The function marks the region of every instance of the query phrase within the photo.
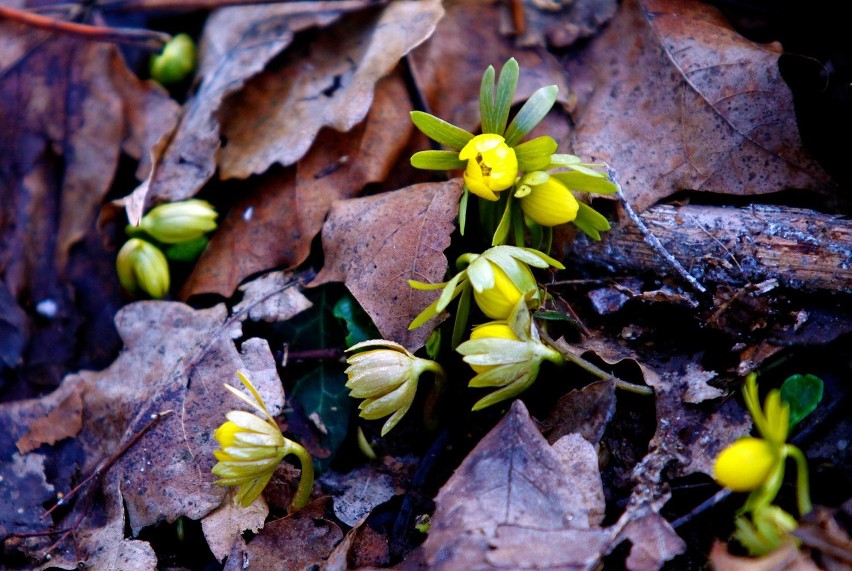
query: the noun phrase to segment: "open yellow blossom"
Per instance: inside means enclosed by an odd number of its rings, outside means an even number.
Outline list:
[[[507,189],[513,185],[518,172],[518,163],[515,151],[506,144],[502,136],[491,133],[474,136],[462,149],[459,154],[459,159],[467,162],[467,167],[464,173],[464,180],[468,189],[475,194],[488,200],[495,201],[499,198],[495,193]]]
[[[573,221],[577,216],[579,204],[571,191],[563,183],[541,171],[536,171],[521,178],[515,197],[520,199],[520,204],[523,211],[529,218],[541,225],[551,227]]]

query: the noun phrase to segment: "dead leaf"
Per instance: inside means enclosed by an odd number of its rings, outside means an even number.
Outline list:
[[[334,281],[342,281],[372,319],[382,336],[402,344],[413,351],[423,346],[432,329],[428,324],[413,331],[408,331],[408,326],[415,316],[435,300],[435,292],[414,291],[406,281],[411,279],[433,283],[443,281],[448,261],[442,252],[449,246],[462,185],[461,178],[442,183],[414,185],[400,190],[368,197],[337,202],[332,209],[322,231],[325,265],[311,286]]]
[[[82,427],[82,419],[83,407],[80,391],[75,391],[68,394],[63,400],[58,403],[54,409],[40,417],[35,418],[30,425],[28,430],[16,443],[20,454],[26,454],[44,444],[51,445],[60,440],[75,436]]]
[[[356,469],[346,474],[328,473],[323,476],[322,481],[324,488],[334,490],[333,510],[336,517],[342,522],[349,526],[353,527],[376,507],[401,492],[394,483],[393,478],[385,473],[376,471],[373,467],[368,465]]]
[[[257,272],[278,266],[296,267],[307,259],[312,241],[319,232],[330,207],[337,200],[356,197],[367,184],[382,181],[396,162],[412,131],[412,124],[409,118],[411,107],[403,80],[397,73],[378,81],[371,111],[363,123],[343,134],[327,129],[321,130],[307,155],[292,169],[271,171],[232,209],[213,237],[183,289],[182,295],[186,298],[199,293],[217,293],[228,297],[243,279]]]
[[[626,562],[626,568],[630,571],[656,571],[662,567],[665,562],[686,551],[686,544],[675,532],[669,523],[657,513],[651,512],[629,522],[622,531],[624,537],[630,540],[632,544],[631,550]]]
[[[5,540],[10,534],[18,532],[40,532],[49,530],[51,522],[41,519],[43,511],[42,504],[54,498],[55,488],[45,480],[45,456],[38,454],[21,454],[14,452],[8,456],[4,455],[0,464],[0,492],[6,500],[0,504],[0,539]]]
[[[292,165],[306,153],[320,129],[327,126],[341,132],[348,131],[365,118],[372,103],[375,83],[390,72],[401,58],[429,36],[443,13],[440,0],[400,1],[391,3],[378,14],[373,12],[354,15],[339,24],[326,29],[306,53],[290,53],[280,68],[267,71],[253,80],[227,104],[222,131],[228,142],[218,153],[222,178],[243,178],[266,171],[273,164]]]
[[[540,565],[562,569],[587,568],[599,559],[609,537],[607,532],[590,528],[591,520],[598,518],[600,507],[586,503],[589,498],[573,485],[574,478],[600,479],[596,457],[590,464],[584,456],[570,476],[558,454],[547,444],[532,422],[524,405],[520,400],[513,402],[507,415],[481,440],[439,492],[430,531],[423,548],[429,568],[439,570],[507,568],[536,568]],[[535,561],[530,559],[529,545],[538,545]],[[549,549],[548,546],[568,547],[572,549]]]
[[[848,500],[839,508],[834,510],[819,505],[813,510],[803,516],[797,529],[792,532],[812,552],[819,552],[818,556],[824,567],[830,571],[844,569],[848,569],[852,564],[852,540],[849,533],[848,518],[852,510],[852,500]]]
[[[141,431],[155,413],[172,410],[128,449],[105,475],[101,485],[104,495],[120,507],[106,520],[101,509],[86,510],[86,501],[76,501],[65,519],[72,522],[82,513],[87,513],[77,533],[77,549],[64,549],[69,561],[87,561],[105,542],[111,544],[124,538],[124,512],[127,516],[127,526],[135,533],[162,520],[173,521],[181,515],[199,520],[220,505],[226,493],[223,488],[213,485],[212,452],[217,445],[210,435],[230,411],[241,405],[220,386],[224,381],[239,386],[234,373],[241,368],[255,384],[273,415],[283,411],[283,392],[272,355],[265,339],[243,340],[239,354],[233,341],[241,336],[241,322],[249,316],[251,306],[229,315],[224,305],[198,311],[176,302],[140,302],[124,307],[116,317],[116,324],[125,344],[125,350],[105,371],[69,375],[55,392],[43,398],[0,405],[0,416],[13,440],[28,432],[32,419],[47,412],[59,415],[61,403],[68,403],[68,394],[81,393],[83,405],[83,425],[76,438],[59,441],[49,455],[60,460],[67,449],[81,449],[79,465],[63,467],[87,474]],[[233,525],[249,529],[255,520],[249,518],[247,522],[234,521]],[[98,544],[79,540],[81,536],[97,538]]]
[[[282,569],[302,569],[319,568],[335,547],[343,538],[343,532],[326,514],[331,510],[331,499],[327,496],[313,501],[299,511],[280,519],[267,523],[259,534],[248,544],[246,556],[252,568],[261,571],[276,571]]]
[[[735,556],[728,552],[724,543],[716,541],[709,555],[710,564],[714,571],[817,571],[819,568],[793,545],[786,545],[765,556],[756,558]]]
[[[803,148],[796,121],[791,92],[778,71],[778,44],[758,45],[737,34],[715,8],[707,4],[681,0],[633,0],[625,3],[605,33],[598,37],[573,76],[582,84],[583,69],[593,69],[596,89],[578,117],[574,151],[581,156],[609,162],[617,171],[627,196],[639,211],[682,189],[741,195],[754,195],[795,188],[827,192],[834,186],[827,174]]]
[[[201,83],[196,93],[185,105],[179,122],[157,153],[153,172],[125,201],[129,222],[136,225],[148,207],[157,202],[175,201],[193,197],[216,171],[215,154],[220,145],[220,121],[218,113],[225,97],[241,89],[249,79],[264,69],[267,63],[291,43],[296,32],[315,26],[327,25],[341,16],[339,12],[293,15],[292,6],[285,4],[231,7],[218,9],[208,18],[200,44],[201,59],[199,73]]]
[[[243,534],[247,530],[256,534],[264,527],[264,523],[270,509],[262,497],[246,507],[236,505],[233,501],[234,492],[235,488],[229,488],[227,496],[220,506],[202,520],[202,527],[205,538],[211,551],[216,558],[220,562],[231,553],[234,547],[245,549]]]
[[[589,384],[581,389],[573,390],[559,399],[547,418],[543,423],[543,433],[549,442],[554,443],[561,438],[572,433],[576,433],[595,446],[599,443],[607,426],[615,413],[616,398],[614,382],[600,381]]]
[[[566,48],[579,40],[593,35],[615,15],[619,4],[613,0],[523,0],[524,30],[514,39],[517,45],[525,47],[535,46],[540,47]],[[510,26],[508,18],[504,17],[501,31],[505,34],[512,34],[516,32],[513,22]]]
[[[240,288],[243,295],[242,301],[233,307],[236,313],[247,311],[249,319],[256,321],[276,322],[284,321],[297,314],[310,308],[313,304],[298,290],[302,283],[291,274],[284,272],[271,272],[251,281]]]
[[[491,64],[499,71],[510,57],[515,57],[520,65],[521,71],[514,103],[525,100],[540,87],[555,84],[559,89],[559,101],[564,105],[568,105],[570,92],[563,67],[554,56],[543,50],[517,49],[510,39],[498,34],[502,2],[476,0],[448,3],[446,15],[438,25],[430,39],[412,53],[410,58],[413,76],[432,114],[470,131],[479,128],[479,91],[483,71]]]
[[[599,461],[595,446],[578,433],[574,433],[563,436],[553,443],[552,448],[562,462],[564,470],[569,479],[584,498],[583,502],[589,509],[589,520],[590,526],[599,526],[603,521],[605,513],[605,502],[603,486],[600,475],[590,468],[598,465]]]

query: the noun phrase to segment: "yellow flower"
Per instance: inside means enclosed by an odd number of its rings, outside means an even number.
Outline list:
[[[571,191],[563,183],[543,172],[537,171],[528,174],[521,178],[518,188],[514,196],[520,199],[520,204],[523,211],[529,218],[541,225],[552,227],[572,221],[576,218],[579,208],[579,204]]]
[[[737,492],[751,491],[756,489],[767,481],[781,459],[778,453],[777,447],[763,439],[747,437],[738,440],[730,445],[721,452],[716,459],[714,467],[714,477],[720,484]]]
[[[475,194],[488,200],[494,201],[498,199],[496,192],[504,190],[513,185],[518,172],[518,163],[515,151],[506,144],[503,137],[492,133],[476,135],[462,149],[459,154],[459,159],[467,162],[467,167],[464,173],[464,180],[468,189]]]
[[[470,339],[498,338],[519,341],[521,340],[514,333],[506,322],[500,321],[496,321],[474,327],[470,335]],[[477,373],[482,373],[493,368],[493,366],[471,365],[471,368]]]
[[[208,232],[216,229],[216,223],[217,213],[211,204],[203,200],[194,199],[185,201],[165,204],[156,207],[143,217],[140,223],[140,227],[151,236],[161,242],[170,244],[184,242],[202,237]]]
[[[168,263],[163,253],[154,245],[141,239],[131,238],[123,246],[117,255],[116,267],[120,283],[128,291],[135,292],[141,289],[155,299],[159,299],[167,295],[170,285],[170,280]]]
[[[521,297],[529,291],[534,291],[537,287],[534,276],[525,264],[518,264],[518,271],[521,276],[518,286],[498,265],[485,259],[493,274],[493,286],[479,290],[474,287],[473,292],[475,301],[484,314],[493,319],[506,319]],[[524,290],[519,289],[520,285]]]
[[[243,411],[232,411],[226,414],[227,421],[214,431],[214,437],[222,448],[213,452],[218,462],[211,471],[220,478],[214,483],[223,486],[239,486],[234,499],[235,503],[244,507],[249,505],[257,498],[268,483],[278,465],[287,454],[295,454],[300,460],[302,471],[300,482],[291,505],[291,510],[299,509],[306,504],[313,486],[313,466],[311,457],[303,447],[283,436],[252,383],[241,372],[237,372],[238,377],[251,394],[252,399],[226,383],[225,388],[264,416],[262,418],[255,414]]]
[[[443,382],[444,374],[443,370],[437,362],[416,357],[400,344],[385,340],[368,340],[352,346],[346,351],[355,351],[370,347],[382,347],[380,348],[355,354],[346,359],[349,366],[345,371],[348,377],[346,387],[350,389],[350,397],[366,399],[359,405],[360,416],[368,420],[375,420],[391,415],[381,430],[382,437],[393,428],[408,411],[416,394],[419,378],[426,371],[434,372],[437,383]]]

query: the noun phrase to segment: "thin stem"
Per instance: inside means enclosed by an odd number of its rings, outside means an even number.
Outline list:
[[[599,368],[590,362],[557,345],[544,331],[539,331],[541,337],[548,345],[556,350],[567,360],[579,366],[588,372],[596,376],[602,380],[612,380],[616,387],[634,393],[649,396],[654,396],[654,390],[650,387],[639,385],[625,381]]]
[[[339,347],[334,347],[332,348],[315,349],[298,351],[287,351],[284,355],[287,361],[296,360],[337,360],[342,356],[343,352]]]
[[[299,459],[301,467],[301,474],[298,486],[288,510],[291,513],[299,510],[305,506],[308,502],[313,488],[314,480],[314,476],[313,459],[304,447],[294,442],[290,441],[291,446],[289,452],[295,455]]]
[[[442,367],[436,362],[432,361],[428,361],[428,365],[424,367],[423,371],[429,371],[433,373],[434,379],[433,385],[426,398],[424,403],[423,414],[424,425],[430,430],[435,430],[438,426],[437,404],[443,391],[445,386],[446,376]]]
[[[160,51],[172,37],[168,34],[151,30],[103,27],[64,21],[7,6],[0,5],[0,19],[6,19],[17,22],[26,26],[61,34],[73,35],[87,40],[114,43],[132,44],[153,51]]]
[[[797,466],[797,503],[800,516],[807,514],[812,510],[812,505],[809,492],[809,479],[807,461],[803,453],[798,447],[789,444],[784,446],[784,454],[794,459]]]
[[[691,285],[694,289],[703,294],[707,292],[706,288],[696,279],[690,274],[686,270],[662,244],[659,240],[647,227],[644,222],[634,210],[627,200],[622,188],[616,178],[616,173],[614,169],[610,169],[609,175],[610,179],[616,187],[618,196],[625,211],[629,218],[636,226],[642,235],[645,241],[657,254],[661,256],[676,273]]]

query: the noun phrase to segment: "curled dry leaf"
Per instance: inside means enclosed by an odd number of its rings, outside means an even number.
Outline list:
[[[206,516],[202,521],[202,529],[208,545],[215,558],[220,562],[234,550],[245,550],[244,531],[250,531],[256,534],[262,529],[269,512],[269,508],[262,496],[247,507],[243,507],[234,503],[233,498],[236,488],[229,488],[226,498],[218,508]]]
[[[217,445],[211,434],[228,412],[241,406],[222,386],[223,381],[239,386],[234,372],[242,369],[255,384],[273,415],[283,411],[283,392],[272,355],[265,339],[244,340],[240,354],[233,342],[242,335],[241,324],[248,316],[250,306],[230,315],[223,304],[199,312],[177,302],[139,302],[124,307],[116,317],[116,324],[126,348],[110,367],[100,372],[81,372],[67,377],[56,391],[43,398],[0,405],[0,416],[13,442],[28,432],[34,415],[59,414],[71,394],[80,393],[83,401],[82,427],[74,439],[65,438],[44,453],[48,463],[58,464],[59,481],[65,482],[63,474],[77,470],[87,475],[147,426],[153,415],[171,410],[126,451],[100,480],[93,481],[90,486],[101,486],[105,498],[119,507],[105,515],[96,503],[86,512],[86,501],[77,500],[63,520],[66,525],[85,514],[77,534],[77,550],[65,545],[61,555],[66,562],[99,561],[98,547],[122,541],[126,524],[135,533],[162,520],[173,521],[181,515],[200,520],[222,503],[226,489],[213,485],[213,450]],[[73,453],[78,460],[70,467],[62,459]],[[44,538],[44,542],[29,547],[35,550],[54,540]],[[24,509],[41,509],[42,498],[36,506],[20,506]],[[80,538],[97,538],[98,544]],[[1,450],[4,457],[13,451]],[[239,525],[250,528],[251,521]]]
[[[626,562],[626,568],[630,571],[657,571],[667,562],[686,550],[686,544],[676,533],[669,523],[656,512],[651,511],[645,515],[632,519],[622,531],[623,537],[630,540],[632,546]]]
[[[448,265],[443,252],[449,245],[462,186],[461,178],[442,183],[420,184],[395,191],[368,197],[336,202],[323,228],[322,237],[325,265],[311,286],[334,281],[344,282],[349,290],[372,319],[382,336],[402,344],[412,351],[422,347],[434,327],[427,325],[409,332],[408,326],[415,317],[436,298],[435,292],[414,291],[406,282],[410,279],[433,283],[443,281]]]
[[[543,423],[543,433],[549,442],[554,443],[561,438],[572,433],[577,433],[590,443],[596,446],[600,441],[607,426],[615,413],[616,402],[615,385],[609,381],[598,381],[590,384],[580,389],[574,390],[559,399],[547,418]]]
[[[192,197],[212,177],[216,169],[215,154],[220,145],[220,125],[218,112],[226,95],[239,91],[247,80],[263,70],[267,63],[291,43],[295,33],[313,26],[326,25],[340,17],[340,12],[329,12],[295,15],[289,4],[231,7],[218,10],[209,16],[201,41],[200,85],[196,93],[185,105],[179,123],[155,151],[155,167],[148,178],[125,200],[128,218],[132,224],[137,224],[147,208],[156,202],[175,201]]]
[[[574,74],[580,83],[585,70],[593,69],[594,93],[579,113],[574,150],[579,155],[609,162],[618,172],[628,198],[639,211],[682,189],[752,196],[795,187],[825,192],[834,188],[830,178],[804,149],[798,130],[791,92],[777,69],[780,46],[755,44],[736,33],[716,9],[707,4],[682,0],[633,0],[626,2],[605,33],[597,38]]]
[[[383,181],[399,158],[413,128],[409,118],[411,107],[404,83],[399,74],[393,74],[378,82],[372,107],[366,120],[348,132],[342,134],[330,129],[322,129],[307,155],[299,161],[294,169],[281,170],[273,169],[261,178],[255,187],[233,207],[215,234],[184,287],[182,294],[185,298],[201,293],[216,293],[229,297],[236,286],[249,275],[277,266],[296,267],[307,259],[312,241],[319,232],[330,207],[337,200],[356,197],[366,184]]]
[[[376,82],[393,70],[401,58],[430,35],[443,13],[440,0],[406,1],[391,3],[379,13],[369,12],[350,16],[337,25],[327,28],[309,48],[308,53],[291,53],[280,67],[265,72],[252,81],[227,104],[222,132],[229,143],[220,150],[218,158],[223,178],[243,178],[266,171],[272,164],[291,165],[305,154],[323,126],[342,132],[348,131],[365,118],[371,106]]]

